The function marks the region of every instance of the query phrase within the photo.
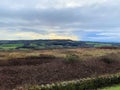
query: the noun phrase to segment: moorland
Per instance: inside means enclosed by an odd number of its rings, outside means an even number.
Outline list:
[[[71,43],[69,46],[71,45],[71,47],[63,48],[59,48],[56,46],[57,48],[36,49],[27,48],[25,49],[19,49],[18,51],[18,47],[13,49],[13,47],[17,47],[11,43],[7,41],[6,43],[2,44],[1,44],[2,49],[0,51],[0,86],[1,90],[13,90],[11,89],[20,90],[71,90],[67,89],[64,89],[65,87],[61,89],[49,89],[45,89],[46,87],[43,89],[38,88],[36,89],[29,89],[32,87],[37,87],[36,85],[40,86],[43,85],[50,85],[54,83],[65,82],[74,80],[76,81],[81,79],[90,78],[96,78],[100,76],[107,75],[111,75],[120,73],[120,53],[119,44],[112,44],[116,46],[109,45],[111,46],[106,46],[97,45],[100,47],[72,47]],[[104,86],[108,86],[112,84],[116,84],[120,83],[120,78],[114,79],[112,76],[111,83],[107,84]],[[108,79],[107,80],[102,78],[102,82],[106,82],[107,83]],[[85,87],[78,90],[88,90],[84,88],[87,87],[89,89],[88,87],[83,85]],[[17,43],[16,45],[21,47],[22,43],[21,45]],[[73,90],[77,90],[74,88],[70,88]],[[77,87],[73,85],[72,85],[72,87]],[[6,50],[6,47],[10,47],[8,48]],[[5,49],[2,47],[3,45]],[[89,84],[93,86],[95,85]],[[29,45],[30,43],[26,44]],[[9,48],[12,47],[12,49]],[[98,82],[99,81],[95,82],[98,83]]]

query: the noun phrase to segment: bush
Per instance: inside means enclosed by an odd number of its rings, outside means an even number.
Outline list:
[[[54,59],[57,58],[53,55],[44,54],[40,54],[39,58],[40,57],[42,59]]]
[[[55,59],[55,56],[53,55],[41,54],[37,56],[26,56],[28,57],[14,59],[8,60],[9,65],[15,65],[13,66],[22,65],[36,65],[50,62],[51,59]]]
[[[117,62],[119,62],[119,58],[120,59],[118,54],[110,54],[100,57],[100,60],[107,64],[111,64]]]
[[[57,58],[53,55],[45,54],[41,54],[39,55],[34,56],[34,55],[24,57],[23,59],[52,59]]]
[[[101,60],[102,61],[107,64],[111,64],[115,61],[111,58],[107,57],[102,57]]]
[[[70,63],[75,62],[80,60],[79,56],[75,54],[67,54],[65,58],[66,62]]]

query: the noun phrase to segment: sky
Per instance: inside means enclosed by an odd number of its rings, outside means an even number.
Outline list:
[[[120,0],[0,0],[0,40],[21,40],[42,39],[67,39],[85,41],[90,41],[111,42],[120,42]]]

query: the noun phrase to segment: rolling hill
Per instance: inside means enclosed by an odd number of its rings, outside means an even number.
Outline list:
[[[89,48],[104,47],[120,47],[120,43],[115,43],[99,42],[84,41],[80,41],[66,40],[1,40],[0,43],[0,50],[22,50],[37,49],[35,50],[40,49],[46,49],[61,48]]]

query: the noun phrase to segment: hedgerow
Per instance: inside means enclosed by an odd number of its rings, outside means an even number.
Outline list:
[[[40,85],[36,86],[34,86],[24,89],[27,90],[98,90],[96,89],[100,88],[113,85],[115,84],[119,84],[120,82],[120,72],[119,74],[107,75],[97,77],[93,78],[86,78],[78,80],[67,81],[56,83],[44,85],[38,86]]]

